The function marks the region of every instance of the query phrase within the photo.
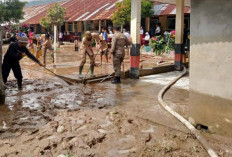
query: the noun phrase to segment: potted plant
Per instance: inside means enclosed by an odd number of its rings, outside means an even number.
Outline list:
[[[157,55],[162,55],[165,51],[165,45],[164,38],[161,36],[155,36],[157,37],[152,37],[150,40],[150,45],[153,50],[153,52]]]
[[[165,53],[167,53],[171,54],[172,57],[174,57],[175,43],[175,31],[171,31],[171,32],[166,34],[166,42],[165,49]]]

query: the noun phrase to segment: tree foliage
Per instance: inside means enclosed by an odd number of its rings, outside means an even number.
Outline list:
[[[0,23],[8,22],[12,21],[13,22],[17,22],[21,19],[23,19],[23,15],[24,15],[23,11],[24,5],[25,7],[26,2],[22,2],[18,0],[6,0],[4,1],[0,1]]]
[[[44,27],[45,27],[45,29],[49,31],[51,27],[51,23],[49,22],[48,22],[47,18],[43,17],[40,22],[40,25]]]
[[[113,15],[111,19],[112,20],[114,24],[123,25],[124,25],[130,21],[131,19],[131,0],[123,0],[122,2],[118,2],[116,5],[116,10]],[[154,14],[153,7],[153,3],[149,1],[145,0],[142,0],[141,5],[141,17],[144,18],[152,16]]]
[[[54,25],[52,24],[60,26],[64,23],[65,17],[65,13],[66,13],[65,9],[61,7],[57,2],[55,5],[54,3],[54,6],[48,9],[46,17],[42,18],[40,22],[40,23],[43,27],[48,28],[52,25]]]

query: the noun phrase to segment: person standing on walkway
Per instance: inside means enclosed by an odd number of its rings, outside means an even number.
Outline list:
[[[21,28],[18,33],[18,37],[20,38],[24,36],[26,36],[24,32],[22,32]]]
[[[28,29],[28,30],[29,44],[30,44],[29,47],[33,47],[32,41],[34,34],[31,30],[32,29]]]
[[[130,45],[130,41],[128,39],[124,34],[119,31],[120,29],[121,28],[116,26],[113,30],[114,32],[114,36],[112,42],[112,46],[109,55],[109,59],[111,59],[112,54],[113,56],[113,65],[115,73],[115,77],[112,81],[112,84],[120,84],[121,82],[120,78],[121,76],[121,65],[123,62],[125,55],[125,46],[126,46]]]
[[[125,30],[127,29],[123,29],[123,33],[128,39],[129,41],[131,38],[131,36],[128,31]],[[130,54],[130,47],[127,47],[125,50],[125,57],[128,58]]]
[[[102,65],[103,55],[105,56],[107,62],[108,64],[108,47],[107,40],[109,40],[105,38],[104,34],[101,33],[100,37],[99,35],[100,41],[99,49],[100,53],[100,61],[101,59],[100,65]]]
[[[140,32],[140,45],[143,45],[142,39],[144,38],[144,31],[142,26],[141,25]]]
[[[160,36],[161,34],[161,24],[159,22],[156,26],[155,34],[156,36]]]
[[[63,32],[61,30],[59,33],[59,42],[62,43],[63,41]]]
[[[19,61],[26,55],[32,60],[41,66],[43,66],[37,58],[32,55],[26,47],[28,44],[28,39],[26,36],[22,36],[24,37],[19,38],[19,41],[10,44],[8,49],[4,57],[3,63],[2,66],[2,75],[4,83],[8,82],[7,81],[7,79],[12,68],[15,78],[17,79],[18,87],[19,90],[22,90],[22,80],[23,78]]]
[[[80,54],[82,55],[82,59],[79,67],[79,78],[83,78],[82,72],[83,70],[84,65],[86,62],[86,56],[88,55],[90,59],[90,65],[91,77],[95,77],[94,72],[95,60],[94,53],[92,47],[95,39],[96,43],[96,44],[100,44],[100,41],[99,34],[95,33],[91,33],[90,31],[86,31],[85,33],[85,37],[83,38],[82,43],[80,47]]]
[[[129,40],[130,38],[130,34],[125,30],[127,29],[123,29],[123,33]]]
[[[105,38],[103,39],[107,42],[105,43],[108,43],[108,34],[106,28],[102,28],[102,32],[101,35]]]
[[[46,65],[46,58],[47,50],[50,50],[53,64],[54,62],[54,52],[52,48],[52,43],[50,37],[50,35],[48,34],[45,35],[45,40],[43,44],[42,45],[43,60],[43,63],[45,67]]]

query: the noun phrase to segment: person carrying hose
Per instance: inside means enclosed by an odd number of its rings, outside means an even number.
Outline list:
[[[11,43],[4,57],[4,58],[2,66],[2,75],[4,83],[8,82],[7,81],[7,79],[12,68],[15,78],[17,79],[18,87],[19,90],[22,90],[22,78],[23,78],[19,61],[26,55],[32,60],[41,66],[45,66],[42,64],[41,64],[39,60],[30,53],[26,46],[27,46],[29,42],[27,37],[25,36],[21,36],[23,37],[20,37],[18,42]]]
[[[90,31],[86,31],[85,33],[85,37],[83,38],[82,43],[80,47],[80,52],[82,56],[82,58],[79,68],[79,78],[83,78],[82,72],[83,70],[84,65],[86,62],[86,56],[88,55],[90,59],[90,67],[91,75],[89,76],[94,77],[95,77],[94,73],[95,59],[93,50],[92,46],[95,40],[97,44],[100,44],[100,39],[98,34],[96,33],[91,33]]]
[[[112,84],[120,84],[121,82],[120,78],[121,76],[121,65],[123,62],[125,55],[125,46],[131,45],[129,40],[124,34],[119,31],[120,29],[120,27],[117,27],[117,26],[113,28],[114,34],[114,36],[112,40],[112,46],[109,54],[109,58],[110,60],[113,53],[113,65],[115,73],[115,77],[112,81]]]

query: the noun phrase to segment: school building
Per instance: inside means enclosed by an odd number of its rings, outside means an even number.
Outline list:
[[[76,32],[83,32],[85,27],[88,30],[95,31],[99,31],[101,27],[112,27],[113,25],[111,18],[115,10],[115,4],[122,0],[77,0],[69,0],[65,1],[58,2],[66,11],[66,13],[64,25],[59,28],[62,32],[69,32],[70,38]],[[171,4],[163,3],[155,1],[154,4],[154,16],[142,20],[142,25],[145,30],[149,31],[151,27],[155,27],[155,24],[160,22],[162,26],[162,31],[169,30],[175,30],[175,24],[176,4]],[[45,32],[45,28],[40,25],[41,18],[46,16],[47,10],[55,4],[54,3],[42,5],[29,7],[24,8],[25,15],[24,16],[25,20],[21,23],[28,24],[33,31],[40,34]],[[186,5],[185,9],[186,23],[189,28],[190,7]],[[130,30],[130,22],[124,27]]]

